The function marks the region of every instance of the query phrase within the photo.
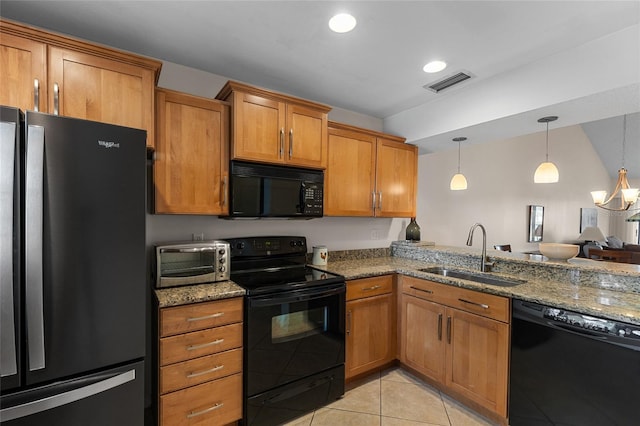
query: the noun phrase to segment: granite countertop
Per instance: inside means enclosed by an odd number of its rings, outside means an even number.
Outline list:
[[[423,272],[419,269],[438,266],[479,272],[480,250],[471,248],[410,245],[395,241],[389,249],[359,250],[329,253],[329,263],[325,266],[309,265],[315,268],[332,272],[343,276],[348,280],[397,273],[479,291],[553,306],[592,315],[640,325],[640,265],[634,265],[600,262],[584,259],[572,259],[568,262],[553,262],[541,256],[488,250],[488,255],[495,264],[492,274],[503,277],[523,279],[526,283],[511,288],[481,283]],[[234,297],[244,296],[245,290],[230,280],[214,283],[154,290],[160,308]]]
[[[202,302],[244,296],[246,291],[234,282],[230,281],[222,281],[220,282],[186,286],[158,289],[154,290],[160,308]]]
[[[512,287],[505,287],[480,283],[423,272],[418,269],[436,266],[444,266],[478,272],[479,266],[461,265],[460,256],[471,257],[479,262],[479,251],[433,247],[428,249],[431,253],[436,252],[441,258],[437,262],[428,256],[424,259],[415,259],[393,256],[347,260],[331,261],[325,266],[311,266],[313,267],[342,275],[348,280],[395,273],[406,275],[479,291],[545,304],[593,315],[640,325],[640,291],[634,291],[634,284],[640,285],[640,269],[635,264],[628,267],[617,264],[602,265],[585,259],[578,259],[571,263],[541,262],[541,257],[534,259],[526,257],[494,255],[495,251],[490,254],[491,259],[503,264],[503,268],[498,268],[493,274],[504,277],[524,279],[526,283]],[[447,260],[443,254],[453,256]],[[516,265],[523,262],[531,265]]]

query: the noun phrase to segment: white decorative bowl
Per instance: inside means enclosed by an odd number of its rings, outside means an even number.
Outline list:
[[[579,252],[579,246],[573,244],[551,243],[539,243],[539,251],[545,256],[552,260],[567,260],[576,256]]]

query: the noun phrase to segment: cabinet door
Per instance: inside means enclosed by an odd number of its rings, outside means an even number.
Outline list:
[[[441,305],[412,296],[403,293],[401,297],[401,338],[400,359],[403,363],[421,373],[439,382],[444,382],[445,366],[446,345],[443,321],[446,309]]]
[[[327,165],[327,114],[323,112],[301,106],[289,104],[286,109],[287,113],[287,127],[284,131],[288,132],[287,137],[287,151],[285,154],[286,162],[291,165],[325,169]]]
[[[228,213],[227,193],[228,173],[228,107],[220,102],[164,90],[158,90],[156,102],[157,118],[157,135],[156,158],[154,166],[155,200],[155,213],[208,214],[216,215]]]
[[[49,47],[49,111],[54,113],[55,105],[58,105],[58,114],[68,116],[147,130],[147,145],[154,146],[154,124],[153,105],[154,75],[151,70],[98,56],[55,47]],[[59,89],[56,96],[55,84]]]
[[[395,353],[393,342],[393,329],[395,325],[393,321],[393,293],[355,300],[347,303],[347,328],[345,374],[347,379],[356,375],[367,372],[394,359]]]
[[[377,193],[376,216],[389,217],[414,217],[416,209],[417,155],[417,146],[386,140],[378,137],[377,147],[376,189]]]
[[[507,407],[508,361],[509,347],[509,328],[507,324],[480,316],[453,309],[447,309],[447,318],[450,328],[447,338],[450,343],[447,347],[447,366],[446,383],[448,387],[506,418]]]
[[[42,43],[16,36],[2,33],[0,37],[0,105],[12,106],[24,110],[32,110],[47,112],[46,50],[46,45]]]
[[[241,92],[233,92],[233,111],[232,158],[256,161],[264,161],[274,163],[283,163],[285,159],[286,140],[285,129],[286,107],[285,103],[255,95]]]
[[[330,216],[373,216],[373,194],[375,182],[375,164],[376,138],[370,135],[346,130],[329,128],[328,164],[325,176],[325,197],[324,214]]]

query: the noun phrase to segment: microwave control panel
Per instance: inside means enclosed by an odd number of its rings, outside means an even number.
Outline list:
[[[315,183],[305,183],[302,188],[303,194],[303,203],[304,207],[302,213],[323,216],[323,185]]]

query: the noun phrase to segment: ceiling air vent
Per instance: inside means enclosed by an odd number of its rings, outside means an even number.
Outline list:
[[[463,72],[461,71],[430,84],[423,86],[426,89],[437,93],[450,87],[472,78],[472,74],[468,72]]]

